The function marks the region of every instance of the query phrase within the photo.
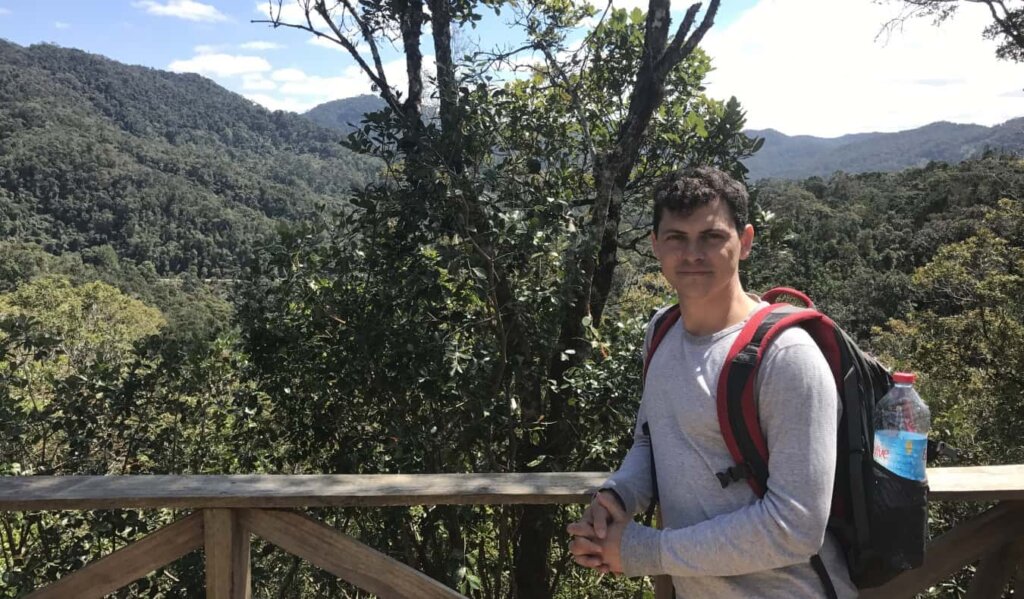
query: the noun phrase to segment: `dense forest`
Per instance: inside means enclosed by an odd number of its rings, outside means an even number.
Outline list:
[[[24,48],[0,40],[0,234],[5,240],[31,243],[54,255],[109,246],[118,257],[149,266],[159,277],[190,273],[202,278],[222,278],[236,275],[242,261],[281,223],[311,216],[320,204],[336,208],[352,188],[373,179],[376,163],[341,146],[342,137],[287,112],[271,113],[201,77],[127,66],[92,54],[46,45]]]
[[[446,81],[440,64],[437,113],[382,91],[385,103],[346,138],[296,115],[268,112],[198,76],[162,73],[52,46],[0,47],[0,474],[321,473],[568,471],[612,469],[628,447],[639,396],[639,347],[647,317],[670,298],[649,253],[650,187],[657,177],[684,164],[714,164],[740,177],[763,142],[744,135],[741,103],[707,97],[702,88],[712,60],[693,45],[646,39],[648,20],[642,12],[612,11],[582,47],[595,60],[545,64],[532,77],[494,84],[477,62],[463,66],[463,82]],[[742,273],[746,287],[797,286],[891,366],[913,369],[933,413],[935,437],[967,450],[966,464],[1024,463],[1017,432],[1024,421],[1024,304],[1024,160],[992,151],[958,164],[938,162],[897,172],[750,182],[757,241]],[[316,516],[475,598],[637,597],[645,581],[596,577],[571,565],[562,531],[578,507],[452,507],[316,510]],[[18,597],[176,518],[170,510],[0,513],[0,597]],[[331,576],[259,542],[253,548],[254,597],[363,597]],[[203,594],[202,556],[193,554],[115,594],[119,597],[194,597]],[[566,25],[589,17],[593,10],[552,7],[529,33],[558,57]],[[666,52],[690,47],[659,80],[644,81],[645,42]],[[933,535],[983,506],[934,507]],[[934,597],[962,597],[962,580],[951,579],[929,592]]]

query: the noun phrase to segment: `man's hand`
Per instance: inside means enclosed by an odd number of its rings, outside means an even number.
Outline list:
[[[619,546],[623,530],[629,518],[613,492],[603,491],[596,494],[590,505],[585,511],[581,520],[570,524],[567,528],[568,533],[574,537],[569,546],[569,550],[577,564],[604,572],[622,572]]]
[[[621,540],[625,527],[631,520],[615,496],[609,493],[600,493],[596,499],[602,505],[609,517],[607,524],[604,538],[597,542],[600,546],[603,563],[601,567],[602,572],[609,571],[620,575],[623,571],[621,560]]]

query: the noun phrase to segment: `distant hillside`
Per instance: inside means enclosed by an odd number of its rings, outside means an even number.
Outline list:
[[[386,104],[380,97],[372,95],[361,95],[354,97],[331,101],[317,106],[304,113],[304,116],[322,126],[348,133],[358,126],[364,114],[381,109]]]
[[[26,48],[0,40],[0,240],[35,243],[54,255],[110,245],[119,257],[140,264],[147,261],[161,275],[190,272],[202,277],[230,276],[257,242],[275,231],[277,224],[313,215],[316,204],[339,205],[354,186],[368,182],[376,171],[376,162],[341,147],[342,136],[292,113],[270,112],[202,77],[124,65],[97,55],[50,45],[36,45]]]
[[[383,109],[387,105],[380,97],[372,95],[362,95],[331,101],[318,105],[302,115],[321,126],[342,132],[346,135],[359,126],[365,114]],[[423,104],[422,113],[425,120],[436,118],[438,107],[428,101]]]
[[[893,133],[875,133],[855,134],[834,138],[821,138],[809,136],[788,136],[771,129],[746,131],[747,135],[764,137],[766,141],[762,149],[754,156],[743,163],[750,169],[750,179],[773,178],[798,179],[814,176],[827,176],[837,171],[852,173],[897,171],[908,167],[923,166],[932,161],[954,163],[981,156],[988,150],[995,150],[1016,153],[1024,152],[1024,118],[1018,118],[993,127],[938,122],[916,129]]]

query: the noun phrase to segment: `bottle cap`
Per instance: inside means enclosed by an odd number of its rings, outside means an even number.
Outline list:
[[[913,384],[916,380],[916,376],[914,373],[906,372],[897,372],[893,374],[893,379],[895,383],[904,384]]]

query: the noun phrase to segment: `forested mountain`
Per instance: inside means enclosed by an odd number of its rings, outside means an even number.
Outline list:
[[[954,163],[981,156],[987,151],[1018,153],[1024,151],[1024,118],[1018,118],[993,127],[938,122],[912,130],[890,133],[869,133],[845,135],[837,138],[822,138],[810,136],[788,136],[772,129],[746,131],[747,135],[766,138],[764,145],[758,153],[744,161],[750,172],[749,179],[773,178],[796,179],[814,176],[827,176],[838,171],[849,173],[895,171],[910,167],[923,166],[932,161]]]
[[[348,133],[358,125],[366,113],[378,110],[384,107],[385,103],[379,96],[369,95],[361,95],[353,97],[330,101],[319,105],[306,112],[304,116],[324,127],[335,129]]]
[[[800,179],[815,176],[828,176],[834,173],[891,172],[911,167],[922,167],[933,161],[953,163],[982,156],[986,151],[1017,153],[1024,152],[1024,116],[993,127],[943,122],[934,123],[917,129],[892,133],[861,133],[832,138],[824,138],[804,135],[789,136],[772,129],[744,131],[749,137],[765,137],[765,143],[757,153],[742,161],[750,170],[748,177],[752,182],[763,178]],[[385,103],[376,96],[364,95],[327,102],[315,107],[303,115],[319,124],[348,134],[361,120],[363,114],[380,109]]]
[[[120,258],[139,264],[148,262],[159,275],[191,272],[201,277],[229,277],[258,240],[275,229],[275,222],[292,221],[313,214],[317,204],[338,205],[354,186],[368,182],[376,169],[374,160],[354,154],[340,145],[341,136],[292,113],[270,112],[202,77],[124,65],[97,55],[50,45],[21,46],[0,41],[0,238],[38,244],[51,255],[109,245]]]

